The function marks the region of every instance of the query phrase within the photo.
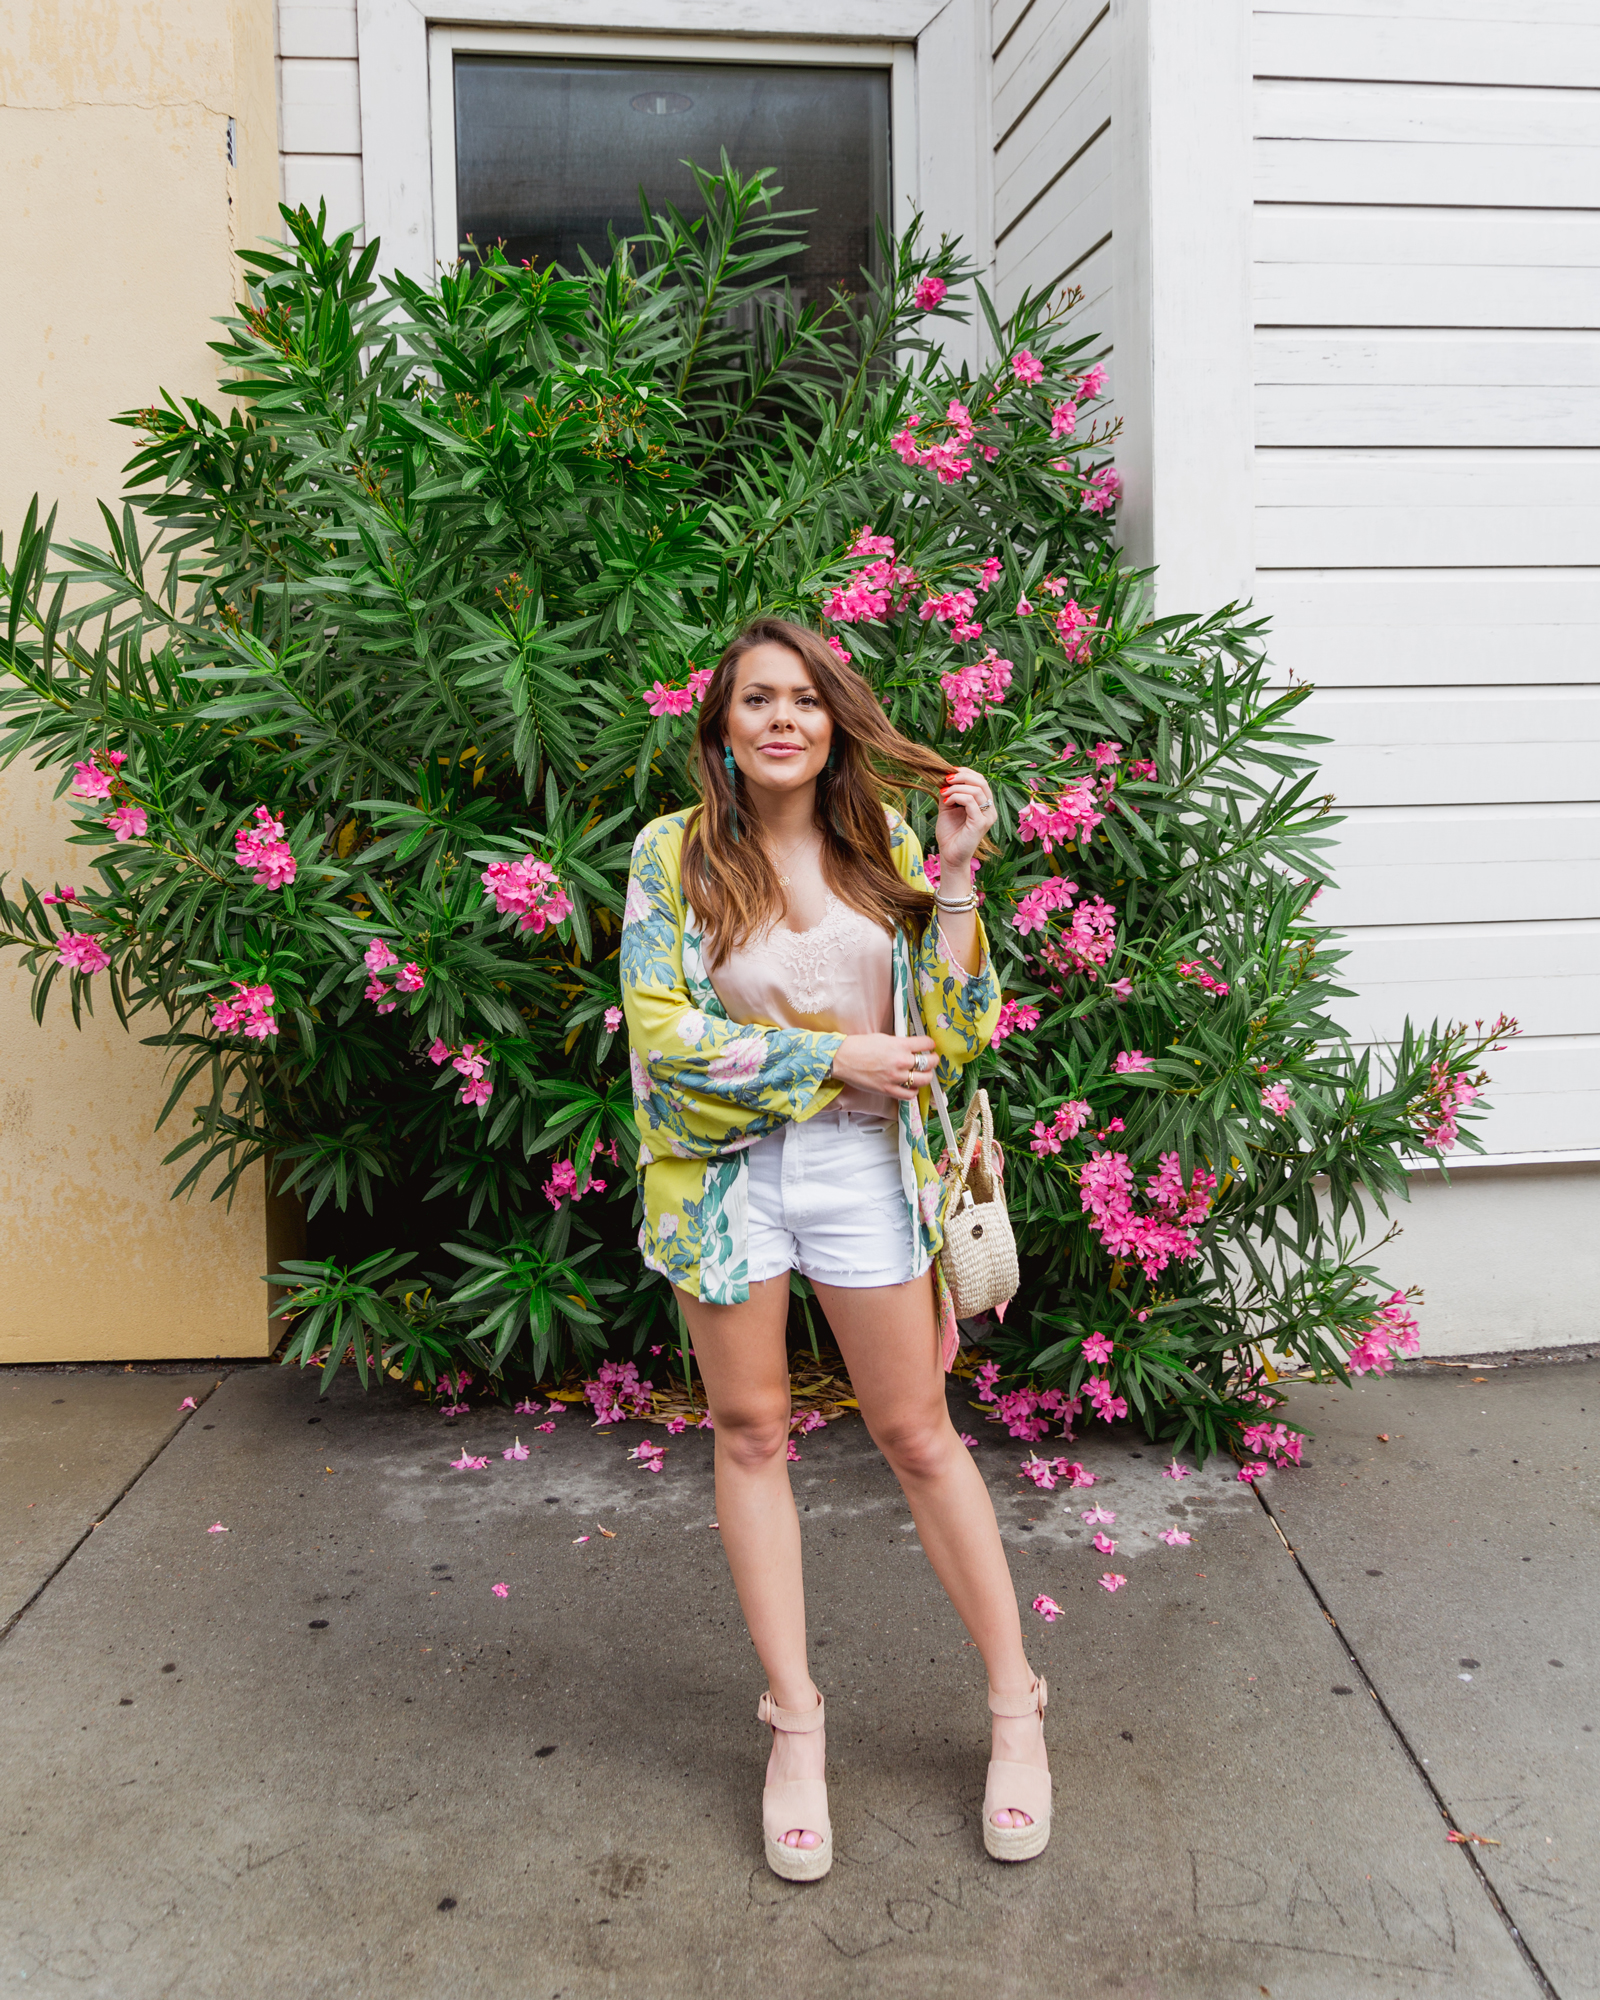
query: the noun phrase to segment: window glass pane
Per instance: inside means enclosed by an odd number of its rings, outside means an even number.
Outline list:
[[[716,171],[723,148],[741,171],[775,167],[781,208],[814,210],[803,222],[810,245],[787,273],[802,302],[824,298],[833,286],[858,291],[861,267],[876,268],[875,216],[889,214],[889,76],[887,70],[728,64],[633,63],[464,56],[455,65],[459,234],[483,246],[502,240],[509,259],[578,269],[580,246],[600,263],[608,261],[607,225],[621,234],[638,230],[640,185],[654,205],[672,203],[691,219],[704,212],[685,159]]]

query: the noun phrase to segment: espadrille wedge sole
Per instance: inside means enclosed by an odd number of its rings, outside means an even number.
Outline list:
[[[1009,1862],[1028,1860],[1043,1852],[1050,1838],[1053,1782],[1049,1771],[1003,1760],[989,1761],[983,1809],[983,1832],[986,1851],[992,1858]],[[1040,1676],[1027,1699],[1007,1702],[990,1693],[990,1712],[1011,1719],[1043,1713],[1048,1699],[1046,1681]],[[1029,1814],[1032,1824],[1009,1827],[995,1825],[993,1815],[1005,1809]]]
[[[816,1881],[829,1874],[834,1856],[825,1779],[800,1779],[764,1786],[762,1807],[765,1857],[771,1872],[788,1881]],[[798,1712],[779,1708],[769,1693],[764,1693],[758,1707],[758,1720],[784,1733],[808,1733],[824,1728],[825,1708],[820,1695],[815,1710]],[[821,1842],[813,1848],[786,1846],[782,1835],[795,1828],[819,1833]]]

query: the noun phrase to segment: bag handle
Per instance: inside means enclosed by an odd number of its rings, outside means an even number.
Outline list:
[[[929,1089],[943,1129],[946,1143],[946,1151],[958,1192],[966,1190],[966,1174],[963,1164],[960,1144],[951,1123],[946,1096],[938,1080],[936,1070],[929,1075]]]

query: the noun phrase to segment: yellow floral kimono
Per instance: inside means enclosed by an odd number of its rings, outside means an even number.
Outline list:
[[[633,851],[621,946],[621,975],[646,1211],[639,1244],[647,1266],[708,1303],[735,1303],[747,1300],[747,1148],[789,1122],[802,1122],[827,1106],[842,1088],[830,1075],[842,1035],[730,1022],[707,973],[702,932],[681,888],[681,858],[688,817],[686,810],[654,821],[639,834]],[[980,926],[980,968],[969,976],[946,957],[936,922],[930,923],[916,946],[899,930],[893,942],[894,1027],[900,1036],[922,1031],[936,1042],[940,1083],[950,1093],[963,1067],[987,1045],[999,1016],[1000,994]],[[941,1192],[926,1132],[927,1092],[899,1106],[899,1154],[912,1227],[914,1273],[925,1272],[943,1243]],[[903,819],[889,811],[894,864],[907,883],[927,887],[919,843]],[[954,1328],[941,1287],[947,1366]]]

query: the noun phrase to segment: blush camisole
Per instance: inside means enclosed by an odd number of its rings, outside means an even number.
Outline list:
[[[779,921],[732,952],[711,974],[712,985],[732,1021],[847,1035],[893,1032],[892,943],[886,931],[829,891],[822,916],[810,929],[797,933]],[[839,1107],[869,1118],[888,1118],[896,1108],[893,1099],[847,1084],[835,1100]]]

